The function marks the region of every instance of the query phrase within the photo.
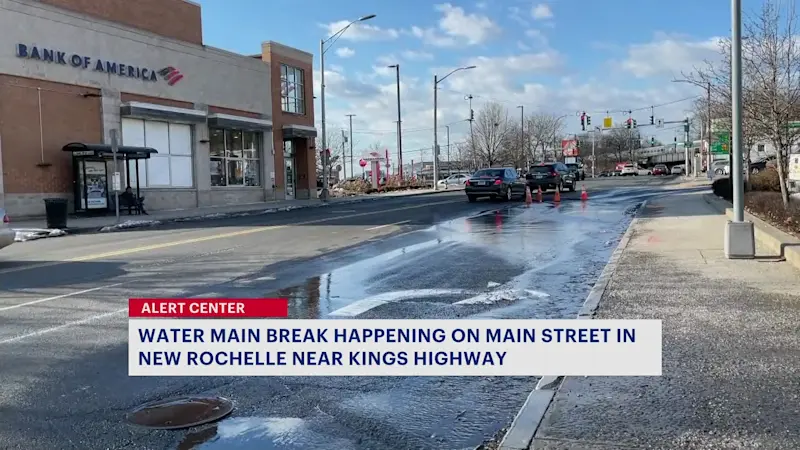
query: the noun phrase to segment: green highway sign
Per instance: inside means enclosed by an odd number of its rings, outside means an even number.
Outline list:
[[[791,129],[796,129],[800,128],[800,121],[790,121],[788,124],[788,128]]]
[[[712,153],[717,154],[725,154],[729,153],[730,145],[730,133],[725,132],[717,133],[717,139],[712,142],[711,149]]]

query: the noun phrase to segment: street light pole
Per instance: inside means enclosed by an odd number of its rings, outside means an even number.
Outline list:
[[[349,131],[350,153],[351,176],[355,176],[354,166],[353,151],[353,118],[357,115],[353,114],[346,115],[349,119]]]
[[[325,69],[324,58],[325,50],[324,48],[325,40],[320,39],[320,95],[321,117],[321,139],[322,147],[321,151],[322,159],[322,190],[320,194],[321,201],[327,201],[329,190],[329,182],[327,174],[328,168],[328,163],[326,133],[326,124],[325,93]]]
[[[434,92],[433,107],[434,144],[433,149],[433,189],[434,191],[438,190],[438,125],[438,84],[454,73],[459,71],[473,69],[478,66],[472,66],[462,67],[455,69],[440,79],[439,80],[438,75],[434,75],[434,81],[433,88]]]
[[[327,201],[329,193],[329,181],[328,177],[329,167],[329,156],[327,150],[326,127],[325,90],[325,61],[324,56],[326,51],[325,44],[331,41],[331,45],[348,29],[355,23],[368,20],[376,17],[375,13],[356,19],[328,38],[320,40],[320,96],[321,118],[321,131],[322,155],[323,165],[322,163],[323,187],[320,197],[323,201]]]
[[[732,39],[731,43],[732,121],[732,157],[731,176],[733,191],[733,221],[727,221],[725,232],[725,252],[727,259],[746,258],[750,259],[755,257],[755,244],[753,222],[744,222],[744,198],[742,136],[742,41],[741,18],[741,0],[732,0]]]
[[[397,101],[397,146],[399,166],[399,174],[402,181],[403,178],[403,168],[402,147],[401,106],[400,83],[400,65],[398,64],[387,66],[396,69],[396,79]]]
[[[521,130],[520,131],[520,150],[524,153],[525,157],[525,165],[526,163],[525,169],[528,170],[530,166],[528,163],[528,156],[524,144],[525,140],[524,135],[524,104],[517,107],[521,110],[520,123]]]
[[[595,136],[597,132],[601,131],[600,127],[596,126],[592,133],[592,178],[595,178],[596,156],[595,153]]]

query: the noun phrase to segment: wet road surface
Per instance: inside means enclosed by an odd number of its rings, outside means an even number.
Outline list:
[[[529,378],[141,378],[127,377],[125,300],[129,297],[199,296],[240,297],[288,296],[292,318],[573,318],[639,203],[650,196],[663,194],[661,180],[643,179],[636,185],[617,186],[610,183],[592,190],[588,205],[575,200],[580,193],[564,194],[561,205],[481,202],[469,205],[460,193],[386,201],[378,211],[375,204],[358,204],[223,221],[204,227],[185,224],[163,229],[37,241],[15,246],[0,265],[0,371],[0,448],[261,449],[472,449],[509,422],[537,380]],[[151,431],[124,424],[125,413],[151,400],[194,394],[218,394],[236,402],[234,414],[215,425],[184,431]]]

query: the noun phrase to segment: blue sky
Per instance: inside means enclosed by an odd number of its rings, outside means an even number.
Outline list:
[[[730,35],[730,0],[651,2],[647,1],[503,0],[371,2],[356,0],[226,0],[198,0],[202,7],[205,44],[245,54],[258,53],[262,41],[272,40],[316,54],[314,84],[318,88],[319,40],[340,28],[336,23],[375,13],[377,17],[348,30],[326,54],[326,95],[329,134],[347,127],[345,114],[354,113],[354,141],[357,155],[375,142],[395,153],[396,104],[394,71],[386,68],[387,64],[400,63],[402,84],[404,160],[429,156],[433,138],[432,109],[432,74],[443,75],[456,67],[475,63],[479,68],[455,74],[442,84],[439,96],[439,125],[450,125],[451,143],[462,141],[469,127],[463,120],[470,114],[464,95],[473,94],[476,113],[484,101],[495,101],[507,106],[511,117],[519,117],[519,104],[529,113],[573,114],[584,110],[592,114],[594,124],[601,124],[603,112],[645,108],[634,115],[640,124],[650,120],[648,106],[656,105],[655,115],[670,120],[683,118],[691,107],[691,101],[674,101],[703,93],[692,85],[669,83],[672,78],[716,55],[715,38]],[[579,119],[567,119],[567,132],[579,132]],[[674,131],[664,130],[655,136],[671,142]],[[759,6],[760,1],[744,0],[745,9]],[[445,128],[441,128],[440,143],[445,141]],[[623,114],[612,114],[615,120],[624,120]]]

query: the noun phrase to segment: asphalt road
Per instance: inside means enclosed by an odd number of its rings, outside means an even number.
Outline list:
[[[647,197],[664,194],[673,177],[587,180],[590,202],[577,202],[580,192],[563,194],[557,207],[546,194],[543,204],[467,202],[462,191],[201,222],[183,222],[152,229],[106,234],[71,236],[16,244],[0,252],[0,434],[0,449],[190,449],[454,449],[475,447],[509,422],[537,380],[526,378],[128,378],[126,300],[131,297],[242,297],[289,296],[291,318],[550,318],[573,317],[629,221],[634,207]],[[123,416],[138,405],[161,398],[200,393],[218,394],[236,400],[237,409],[231,417],[211,427],[186,431],[151,431],[127,425]]]

